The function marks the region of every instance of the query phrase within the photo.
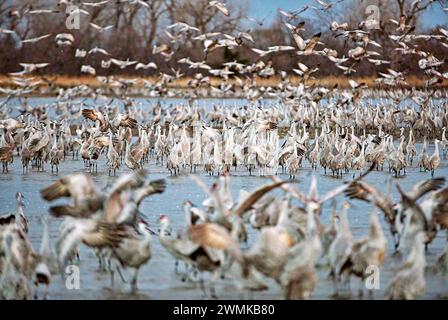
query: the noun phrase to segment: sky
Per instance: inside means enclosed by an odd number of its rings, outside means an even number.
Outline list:
[[[274,20],[277,14],[277,9],[280,8],[286,11],[298,9],[306,4],[315,5],[318,3],[314,0],[247,0],[249,3],[249,16],[259,19],[263,19],[267,16],[265,23],[267,25]],[[438,24],[443,25],[448,24],[448,13],[443,12],[439,4],[434,4],[431,10],[428,10],[423,17],[423,27],[430,27]],[[304,12],[304,16],[310,15],[311,12]],[[330,1],[335,2],[335,0],[322,0],[328,2]],[[366,5],[367,5],[369,1],[365,1]]]

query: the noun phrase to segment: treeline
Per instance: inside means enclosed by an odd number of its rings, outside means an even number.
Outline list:
[[[281,45],[296,46],[289,30],[285,25],[285,17],[277,13],[273,22],[255,21],[249,18],[247,1],[226,1],[230,13],[227,17],[214,7],[209,7],[209,0],[139,0],[123,1],[111,0],[103,5],[86,5],[78,1],[70,1],[88,14],[80,12],[80,30],[66,28],[67,12],[67,1],[50,0],[16,1],[0,0],[0,29],[14,30],[14,34],[0,32],[0,74],[22,71],[21,63],[51,63],[47,67],[34,71],[35,74],[52,74],[81,75],[81,65],[89,65],[95,68],[98,75],[126,74],[130,75],[149,76],[174,70],[191,75],[199,70],[177,63],[179,59],[188,57],[193,61],[205,61],[213,68],[222,68],[223,63],[233,61],[249,64],[262,60],[271,63],[276,70],[283,70],[291,74],[299,61],[312,68],[319,67],[316,77],[343,74],[328,58],[316,55],[299,56],[293,51],[273,54],[260,58],[251,48],[265,49],[270,46]],[[425,30],[418,21],[420,12],[413,13],[410,6],[413,1],[396,0],[392,1],[372,0],[381,8],[380,29],[370,31],[369,37],[380,44],[382,48],[368,47],[381,55],[381,59],[391,62],[377,67],[365,59],[356,66],[355,76],[373,76],[390,68],[415,75],[424,74],[418,65],[419,55],[402,55],[397,49],[397,43],[388,37],[396,32],[396,26],[388,22],[391,18],[398,20],[402,12],[414,15],[407,22],[416,26],[416,32],[427,34],[440,34],[437,25]],[[301,15],[289,20],[290,24],[295,25],[303,21],[305,30],[300,34],[307,39],[320,32],[322,45],[318,45],[317,49],[330,48],[338,52],[338,57],[347,56],[348,51],[358,45],[351,40],[340,35],[341,31],[330,31],[330,22],[348,23],[348,30],[357,29],[360,22],[367,18],[365,13],[366,1],[347,0],[328,12],[315,10],[304,19]],[[205,55],[203,41],[194,38],[200,35],[214,32],[235,36],[240,32],[247,32],[253,37],[254,43],[244,38],[242,44],[234,48],[219,48]],[[413,40],[412,45],[442,60],[448,57],[448,49],[439,40]],[[144,63],[154,62],[158,67],[157,71],[152,68],[135,70],[135,65],[124,68],[112,65],[108,68],[101,68],[102,61],[106,61],[112,57],[121,60],[131,59]],[[105,49],[111,56],[93,52],[82,58],[75,58],[77,48],[88,51],[96,47]],[[58,45],[54,38],[61,33],[73,34],[74,40],[70,45]],[[177,32],[175,28],[166,28],[177,22],[184,22],[200,31]],[[22,43],[21,40],[34,38],[47,34],[52,36],[34,43]],[[165,55],[154,53],[154,46],[169,45]],[[55,12],[29,13],[41,9]],[[93,24],[107,29],[100,32]],[[440,71],[447,70],[446,63]],[[221,39],[223,35],[215,35]]]

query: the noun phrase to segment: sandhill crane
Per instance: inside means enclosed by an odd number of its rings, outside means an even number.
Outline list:
[[[29,227],[28,223],[28,219],[27,219],[24,211],[25,205],[24,200],[23,202],[24,197],[22,193],[17,191],[16,196],[16,212],[14,213],[9,213],[2,216],[0,216],[0,225],[16,225],[19,230],[23,231],[26,235],[28,232]]]
[[[319,156],[320,160],[319,162],[322,168],[323,166],[324,170],[324,174],[326,174],[327,171],[327,167],[329,167],[332,155],[331,153],[332,147],[330,143],[329,142],[325,140],[324,143],[324,145]]]
[[[210,253],[210,249],[214,251],[215,255],[219,257],[219,269],[215,270],[219,272],[222,267],[225,271],[233,261],[240,265],[243,269],[241,276],[247,279],[248,277],[249,270],[244,271],[248,266],[242,252],[239,247],[237,239],[235,239],[234,233],[231,234],[227,229],[220,225],[213,223],[204,223],[202,224],[197,224],[189,226],[187,231],[189,239],[194,243],[199,244],[202,249]],[[198,270],[203,268],[201,259],[195,259]],[[211,284],[212,297],[216,297],[213,284]],[[205,259],[207,269],[209,265],[207,259]],[[219,274],[214,271],[214,278]]]
[[[171,150],[167,158],[166,165],[166,166],[169,171],[171,175],[178,175],[180,171],[180,167],[182,160],[182,153],[181,151],[179,142],[176,142],[172,149]]]
[[[349,222],[347,216],[347,211],[350,206],[349,203],[344,203],[340,215],[340,222],[338,231],[336,237],[330,246],[328,252],[330,268],[334,283],[335,294],[338,295],[339,294],[338,287],[338,283],[340,280],[341,273],[346,262],[349,258],[351,253],[352,253],[353,239],[350,229]]]
[[[79,154],[82,144],[82,142],[78,137],[74,138],[72,137],[69,142],[69,150],[72,151],[72,160],[78,160]]]
[[[165,155],[166,151],[166,138],[164,134],[162,134],[160,126],[157,126],[156,132],[157,138],[154,147],[156,155],[156,163],[161,162],[161,165],[163,165],[163,159]]]
[[[372,151],[367,157],[366,155],[366,159],[376,165],[376,169],[379,170],[381,166],[381,170],[383,170],[384,163],[386,156],[386,139],[383,138],[379,144]]]
[[[62,159],[64,155],[64,151],[59,148],[57,140],[57,136],[55,135],[52,146],[49,153],[49,158],[51,166],[51,170],[52,174],[55,166],[57,174],[59,171],[59,166]]]
[[[13,162],[13,152],[14,148],[11,146],[0,147],[0,160],[2,163],[2,171],[3,173],[7,173],[9,171],[7,166]]]
[[[86,137],[81,144],[80,150],[81,156],[84,162],[84,166],[87,167],[89,166],[90,162],[90,158],[89,149],[91,142],[91,140],[90,139]]]
[[[16,223],[19,227],[20,229],[26,233],[28,233],[29,227],[29,223],[24,211],[25,206],[23,194],[21,192],[17,192],[16,195],[17,210],[16,217]]]
[[[344,166],[344,159],[346,150],[346,140],[343,140],[342,144],[339,148],[339,149],[335,148],[332,153],[331,159],[329,165],[330,169],[332,170],[332,174],[336,173],[337,177],[341,176],[342,177]]]
[[[38,297],[38,288],[40,284],[44,285],[45,289],[43,299],[47,299],[48,291],[52,278],[52,272],[57,272],[56,265],[55,266],[56,258],[52,254],[50,247],[49,238],[49,234],[47,218],[45,216],[42,220],[43,226],[43,231],[41,243],[41,247],[39,252],[38,261],[34,271],[33,277],[33,281],[36,288],[34,296],[36,300]]]
[[[30,142],[30,149],[33,154],[33,159],[35,162],[36,167],[37,165],[38,170],[44,171],[44,164],[47,160],[48,150],[47,152],[47,147],[50,141],[50,136],[46,128],[45,129],[35,134],[34,138]]]
[[[448,276],[448,250],[446,250],[437,258],[436,267],[436,271],[446,277]]]
[[[195,181],[198,186],[210,196],[205,202],[209,203],[209,207],[213,209],[213,215],[210,216],[209,220],[225,227],[232,235],[235,239],[245,241],[247,240],[247,234],[242,217],[245,213],[253,207],[257,201],[267,193],[287,183],[287,181],[277,181],[273,183],[266,184],[250,192],[241,192],[239,197],[236,203],[233,203],[229,185],[229,177],[227,174],[220,177],[220,182],[223,182],[223,187],[221,190],[219,184],[215,183],[210,189],[196,176],[191,176],[191,179]]]
[[[289,178],[291,179],[295,179],[296,175],[299,165],[299,156],[297,152],[297,147],[295,143],[294,146],[292,154],[288,157],[288,158],[286,161],[286,165],[288,169],[289,173]]]
[[[140,167],[140,165],[137,159],[135,159],[131,152],[131,145],[126,140],[125,145],[125,154],[124,161],[127,167],[132,170],[139,169]]]
[[[276,225],[263,227],[259,236],[255,243],[245,254],[245,258],[249,264],[255,267],[258,271],[267,276],[274,279],[280,283],[280,279],[283,267],[287,257],[289,249],[293,247],[301,236],[300,231],[292,226],[288,218],[289,204],[289,200],[285,198],[282,202],[280,209],[280,215]]]
[[[399,268],[397,273],[389,285],[386,291],[386,294],[389,299],[404,299],[409,300],[418,298],[425,290],[426,286],[425,275],[424,277],[426,264],[424,244],[424,232],[419,232],[415,237],[413,241],[412,249],[407,258]]]
[[[316,215],[320,215],[322,206],[324,203],[333,199],[338,195],[346,190],[351,184],[345,184],[332,189],[328,191],[324,194],[320,196],[318,190],[317,182],[317,178],[314,174],[311,181],[309,190],[307,195],[287,184],[282,184],[281,187],[282,189],[290,194],[295,198],[305,205],[305,212],[309,206]],[[366,176],[373,168],[373,164],[370,169],[364,173],[358,178],[351,183],[354,183],[359,180]],[[280,178],[274,176],[270,178],[277,183],[282,181]]]
[[[429,34],[418,34],[412,16],[435,1],[413,0],[396,21],[390,20],[397,32],[388,36],[390,48],[380,53],[382,46],[371,39],[370,26],[379,24],[375,17],[362,21],[356,27],[340,21],[329,21],[330,33],[351,43],[349,48],[317,48],[327,36],[323,31],[305,39],[302,35],[308,27],[308,22],[293,20],[309,8],[327,14],[343,0],[314,0],[316,4],[289,11],[278,9],[294,43],[270,43],[268,48],[253,48],[254,40],[249,31],[226,34],[215,30],[205,33],[196,26],[174,21],[167,29],[167,43],[154,44],[152,53],[163,57],[168,67],[153,81],[112,75],[116,69],[94,78],[98,86],[88,81],[81,85],[61,88],[61,82],[41,74],[48,65],[57,73],[58,62],[19,62],[20,70],[9,74],[7,87],[1,87],[0,92],[7,97],[0,102],[0,158],[4,172],[15,168],[15,152],[22,162],[22,173],[28,172],[29,163],[40,172],[48,161],[56,172],[75,169],[72,163],[59,167],[68,152],[80,150],[87,171],[94,174],[105,159],[110,175],[124,162],[133,172],[118,179],[112,188],[98,189],[89,176],[76,174],[52,180],[40,195],[50,202],[66,196],[69,203],[50,204],[49,213],[63,220],[56,249],[60,264],[68,263],[82,242],[110,263],[111,279],[121,267],[136,269],[131,289],[136,290],[138,269],[152,257],[151,231],[139,208],[146,196],[161,190],[161,182],[146,182],[141,169],[145,164],[166,167],[173,176],[190,167],[190,173],[203,164],[207,174],[222,176],[208,188],[203,188],[207,195],[201,209],[187,200],[183,208],[187,223],[180,234],[168,235],[163,217],[161,241],[171,253],[200,271],[210,271],[214,275],[231,275],[238,289],[254,291],[264,287],[254,279],[261,273],[280,284],[286,298],[309,298],[317,282],[315,266],[321,240],[323,253],[328,255],[334,279],[352,274],[364,280],[366,264],[381,264],[386,246],[376,215],[372,213],[369,235],[355,242],[352,238],[345,213],[339,227],[335,208],[330,225],[326,227],[318,220],[325,212],[323,204],[345,190],[347,196],[368,202],[381,209],[399,250],[412,246],[417,234],[423,233],[423,243],[430,244],[440,230],[448,229],[448,188],[440,190],[444,181],[440,178],[419,182],[408,176],[405,181],[414,185],[405,193],[398,187],[400,198],[394,203],[390,179],[377,190],[355,175],[369,163],[382,171],[385,160],[398,177],[417,156],[420,170],[430,170],[432,177],[442,165],[439,153],[448,147],[446,93],[441,86],[448,77],[443,65],[447,62],[431,51],[432,45],[448,47],[448,31],[440,27]],[[26,283],[48,284],[51,270],[47,240],[43,241],[44,250],[36,257],[29,243],[23,198],[17,195],[17,211],[0,217],[0,282],[8,297],[25,298],[29,296]],[[318,194],[317,175],[312,177],[308,195],[279,180],[249,192],[241,191],[236,202],[227,177],[232,167],[261,175],[288,171],[291,181],[296,175],[307,157],[313,172],[320,163],[326,173],[328,167],[339,177],[353,169],[353,181],[340,185],[322,196]],[[323,66],[299,62],[297,69],[288,68],[302,78],[297,86],[287,71],[276,69],[283,62],[280,56],[290,53],[299,56],[319,55],[347,75],[362,71],[364,59],[372,71],[381,71],[375,88],[348,78],[348,88],[305,85]],[[71,33],[36,35],[21,40],[18,31],[28,16],[45,18],[55,9],[17,8],[13,5],[6,10],[10,23],[0,29],[0,37],[7,39],[5,50],[13,43],[26,49],[19,57],[33,59],[33,45],[52,39],[61,50],[76,44]],[[71,48],[82,73],[96,76],[100,67],[134,71],[160,68],[154,62],[133,60],[129,57],[118,57],[100,47]],[[245,45],[260,58],[252,63],[232,62],[219,63],[220,54],[215,55],[212,67],[206,57],[220,48],[231,51]],[[230,6],[220,1],[206,1],[205,8],[212,15],[216,13],[224,26],[232,14]],[[387,58],[381,55],[390,51],[418,58],[409,60],[409,70],[394,70]],[[197,40],[205,57],[177,56],[184,39]],[[259,237],[246,252],[241,252],[240,244],[253,234],[245,228],[246,216]],[[407,85],[406,76],[420,68],[425,89]],[[39,93],[58,94],[52,101],[36,101],[26,95]],[[134,94],[158,98],[150,115],[144,99],[133,99]],[[180,63],[194,72],[187,75],[187,89],[177,85],[182,78]],[[88,31],[104,32],[111,27],[91,20]],[[110,0],[82,4],[97,11],[111,4]],[[264,195],[281,185],[286,197]],[[148,0],[123,1],[136,5],[151,9]],[[197,99],[203,96],[218,98],[220,105]],[[436,137],[434,155],[428,155],[428,143]],[[416,151],[416,137],[424,140],[421,152]],[[239,97],[232,107],[224,97]],[[183,96],[186,103],[165,98]],[[2,180],[17,179],[9,173]],[[34,177],[23,177],[27,185]],[[86,10],[77,9],[77,13],[89,14]],[[77,125],[76,134],[72,136],[72,127]],[[62,7],[71,1],[60,0]],[[399,148],[393,145],[398,137]]]
[[[448,140],[446,136],[446,127],[444,127],[442,131],[441,143],[443,152],[444,152],[445,158],[445,160],[448,153]]]
[[[13,237],[10,235],[6,235],[0,234],[0,235],[4,237],[0,237],[2,241],[1,246],[4,256],[0,262],[1,271],[0,276],[0,298],[9,300],[16,299],[27,299],[29,296],[29,290],[27,286],[27,280],[20,272],[16,267],[13,260],[14,259],[13,250]]]
[[[151,233],[147,227],[147,224],[141,219],[137,224],[137,228],[127,228],[125,234],[122,234],[123,239],[116,247],[112,248],[113,256],[118,260],[122,267],[129,268],[133,268],[135,271],[131,281],[131,291],[134,292],[138,291],[137,282],[138,274],[140,267],[148,262],[152,255],[151,240]]]
[[[416,210],[417,216],[413,218],[411,210],[410,217],[406,217],[406,212],[403,213],[407,219],[402,231],[405,236],[409,238],[413,238],[416,227],[421,229],[423,226],[416,225],[416,221],[422,223],[425,228],[425,244],[427,245],[435,238],[438,229],[443,230],[448,230],[448,209],[447,205],[448,197],[448,187],[441,190],[436,190],[442,186],[445,179],[443,178],[430,179],[434,184],[438,184],[438,188],[434,188],[434,192],[430,193],[424,200],[417,204],[409,204],[409,200],[405,198],[402,202],[403,209],[410,205]]]
[[[424,168],[431,171],[431,176],[434,176],[435,170],[439,167],[440,163],[439,146],[439,142],[441,141],[437,139],[436,138],[434,142],[435,146],[435,150],[431,157],[429,159],[427,167]]]
[[[405,169],[407,164],[405,158],[404,151],[403,153],[404,136],[402,136],[401,141],[399,146],[395,151],[395,148],[392,141],[392,136],[390,139],[390,150],[391,150],[388,156],[389,164],[389,168],[393,170],[395,173],[395,177],[399,177],[401,170],[404,170],[404,173],[406,173],[406,169]]]
[[[26,299],[30,297],[31,293],[29,286],[29,281],[32,277],[37,263],[37,256],[26,234],[14,224],[11,224],[6,226],[0,226],[0,249],[5,248],[6,252],[5,262],[0,261],[0,265],[3,269],[0,278],[0,294],[6,294],[8,299]]]
[[[421,172],[422,167],[425,171],[429,164],[429,157],[427,153],[427,143],[426,138],[425,136],[423,143],[422,149],[419,155],[418,160],[418,164],[417,164],[419,167]]]
[[[321,240],[322,248],[322,257],[325,257],[328,261],[328,252],[331,244],[337,236],[338,232],[337,226],[337,222],[339,218],[337,214],[337,203],[338,202],[334,201],[333,206],[330,225],[322,232],[320,236]]]
[[[217,172],[217,173],[219,176],[222,171],[223,164],[222,149],[222,143],[220,140],[216,139],[214,140],[213,153],[213,166]],[[212,176],[214,173],[214,169],[212,172]]]
[[[164,193],[166,185],[165,180],[155,180],[145,184],[135,189],[134,195],[124,207],[122,213],[125,217],[120,217],[117,222],[120,224],[124,224],[132,226],[126,228],[121,235],[122,239],[117,246],[112,248],[112,257],[118,260],[122,267],[135,269],[131,284],[131,291],[134,292],[138,291],[137,282],[138,272],[141,267],[148,262],[152,255],[152,240],[151,231],[148,226],[147,222],[143,219],[137,216],[136,211],[143,200],[150,195]],[[114,203],[105,203],[106,209],[110,208],[113,210],[121,200],[112,194],[110,197]],[[114,215],[117,213],[111,212],[104,213]],[[130,218],[125,216],[130,214]]]
[[[180,150],[182,155],[181,157],[182,159],[182,164],[184,168],[189,163],[188,159],[190,158],[191,154],[191,150],[190,139],[187,134],[186,128],[185,124],[182,129],[179,145]]]
[[[434,223],[431,219],[428,219],[421,207],[416,201],[413,197],[402,191],[400,186],[397,183],[396,187],[400,194],[401,198],[401,202],[403,213],[406,219],[402,234],[403,241],[400,244],[399,250],[400,249],[406,248],[406,244],[413,239],[417,233],[422,232],[425,236],[425,248],[433,240],[436,235],[437,231],[436,225]]]
[[[316,218],[312,209],[308,207],[307,216],[307,233],[306,238],[289,249],[284,266],[279,279],[283,289],[286,299],[308,299],[313,292],[318,279],[316,274],[315,265],[320,256],[322,247],[315,221]]]
[[[366,162],[365,155],[365,149],[366,141],[363,141],[362,143],[361,150],[359,156],[353,159],[352,164],[352,169],[357,170],[362,170],[365,166]]]
[[[146,224],[138,215],[138,206],[145,197],[151,194],[163,192],[166,185],[157,181],[153,184],[145,185],[145,172],[140,170],[120,177],[115,183],[106,198],[98,192],[90,179],[84,175],[73,175],[62,179],[51,186],[42,190],[42,194],[46,200],[53,200],[63,196],[71,196],[75,202],[88,206],[90,201],[95,202],[95,208],[89,207],[84,210],[79,210],[78,207],[62,206],[51,207],[50,211],[55,215],[72,217],[60,238],[58,246],[59,250],[58,254],[60,263],[63,264],[79,240],[87,246],[100,249],[110,249],[112,253],[111,259],[116,259],[124,267],[130,267],[136,270],[130,286],[134,292],[137,288],[137,277],[139,268],[151,258],[151,234],[146,228]],[[113,286],[115,270],[111,269],[111,282]],[[102,207],[103,211],[101,215],[94,215]],[[118,265],[114,267],[119,271]],[[91,190],[86,194],[87,189]]]
[[[434,222],[439,226],[441,230],[446,230],[448,239],[448,187],[434,193],[427,199],[423,201],[420,205],[422,209],[426,216],[430,216]],[[431,214],[428,214],[428,211],[431,211]]]
[[[42,198],[48,201],[53,201],[62,197],[70,197],[72,200],[72,204],[66,205],[54,206],[50,208],[50,212],[57,217],[61,216],[84,217],[89,217],[102,207],[105,195],[98,190],[91,177],[84,174],[73,174],[65,176],[53,183],[49,186],[41,190],[41,194]]]
[[[159,219],[161,227],[160,230],[159,240],[163,247],[176,259],[175,270],[177,273],[177,260],[184,261],[187,265],[192,266],[194,262],[189,258],[190,250],[193,250],[197,247],[194,245],[183,236],[183,234],[180,234],[176,237],[170,236],[171,234],[169,230],[170,226],[170,220],[166,215],[161,215]]]
[[[317,132],[316,130],[316,135],[314,148],[311,151],[308,155],[308,159],[311,164],[311,167],[315,169],[317,169],[317,164],[319,161],[319,137],[317,136]]]
[[[27,142],[28,141],[24,141],[22,145],[21,159],[22,165],[22,172],[23,174],[28,173],[29,162],[30,163],[32,159],[32,153],[28,147]]]
[[[220,266],[224,264],[225,257],[222,251],[207,245],[203,245],[201,244],[209,241],[207,234],[207,230],[213,233],[212,229],[215,229],[224,234],[223,228],[215,224],[206,224],[198,225],[200,228],[193,229],[189,229],[197,226],[194,225],[190,226],[186,235],[178,236],[177,238],[168,236],[169,218],[163,215],[160,218],[161,227],[160,236],[160,243],[178,260],[185,261],[188,265],[196,267],[201,272],[206,271],[211,272],[217,275]],[[220,241],[212,246],[218,245],[219,249],[223,249],[229,245],[227,242],[232,241],[231,238],[226,240],[222,238],[223,243]],[[205,288],[201,279],[201,285],[205,295]],[[212,288],[212,296],[216,296]],[[210,240],[214,241],[212,237]]]
[[[119,168],[120,164],[120,157],[114,146],[113,141],[113,136],[112,131],[109,131],[109,140],[107,156],[107,163],[109,167],[109,175],[111,175],[112,170],[115,177],[116,174],[116,170]]]
[[[196,173],[196,168],[201,165],[202,159],[202,141],[200,132],[197,132],[194,138],[193,139],[193,144],[191,152],[190,168],[190,172],[192,172]]]
[[[90,145],[88,150],[89,168],[89,172],[92,173],[97,173],[98,171],[97,162],[99,158],[102,148],[99,148],[94,145]]]
[[[360,278],[361,282],[360,291],[359,293],[361,297],[363,294],[364,281],[368,275],[369,269],[370,266],[374,266],[379,269],[381,266],[386,256],[387,248],[387,241],[384,235],[377,215],[376,210],[372,210],[370,218],[371,222],[370,223],[369,233],[367,237],[362,239],[357,240],[353,243],[351,252],[347,262],[346,263],[341,272],[343,273],[352,274]],[[370,295],[374,293],[369,290]]]
[[[413,135],[413,132],[412,127],[409,132],[409,135],[408,142],[406,146],[406,154],[410,162],[411,167],[412,166],[413,160],[413,158],[417,155],[417,151],[415,145],[415,139]]]
[[[400,234],[398,229],[397,231],[397,218],[399,218],[399,207],[393,203],[391,196],[391,183],[389,179],[389,185],[387,194],[385,195],[364,181],[360,181],[352,182],[345,192],[346,196],[352,199],[357,199],[369,202],[375,204],[384,214],[385,219],[389,225],[391,234],[394,240],[395,249],[397,249],[400,244]],[[437,178],[435,179],[430,179],[422,181],[413,187],[407,194],[409,198],[416,200],[430,192],[441,188],[445,182],[445,178]]]

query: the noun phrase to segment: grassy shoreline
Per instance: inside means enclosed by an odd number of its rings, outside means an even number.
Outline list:
[[[43,81],[37,86],[41,88],[49,87],[45,79],[51,80],[57,87],[67,88],[76,86],[85,85],[94,88],[99,88],[105,86],[94,76],[85,75],[79,76],[55,75],[37,75],[35,76],[29,75],[20,78],[33,78],[33,82],[38,81]],[[359,83],[364,83],[371,88],[383,88],[375,83],[375,77],[364,77],[328,76],[323,78],[310,79],[306,81],[306,85],[311,85],[332,88],[337,84],[339,88],[350,88],[348,80],[352,79]],[[128,75],[118,75],[115,79],[137,80],[134,87],[139,88],[143,87],[145,81],[152,83],[156,82],[158,78],[153,76],[149,77],[143,77]],[[278,86],[281,82],[280,76],[274,76],[269,78],[255,78],[257,87],[268,86]],[[409,85],[408,88],[414,87],[419,88],[424,88],[426,79],[412,75],[405,78]],[[191,77],[185,77],[174,81],[169,86],[170,88],[183,89],[189,88],[187,84]],[[19,88],[12,80],[10,76],[6,75],[0,75],[0,87],[15,88]],[[293,75],[289,77],[291,84],[296,85],[301,84],[301,78]],[[432,89],[448,89],[448,80],[443,83],[430,88]],[[212,86],[218,86],[222,79],[215,77],[210,77]],[[228,83],[236,83],[231,78]]]

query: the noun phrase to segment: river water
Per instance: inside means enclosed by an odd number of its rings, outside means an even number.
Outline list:
[[[98,272],[98,261],[92,250],[81,245],[80,273],[81,279],[79,290],[68,290],[62,277],[58,275],[54,276],[49,292],[49,299],[202,299],[203,295],[197,282],[184,282],[174,271],[174,259],[159,243],[157,236],[153,236],[153,255],[149,263],[142,268],[139,274],[139,294],[130,294],[129,284],[116,280],[115,287],[111,289],[109,274]],[[0,213],[15,211],[15,194],[18,190],[24,194],[26,206],[25,212],[30,220],[29,236],[34,249],[39,250],[42,233],[42,226],[38,217],[48,215],[49,204],[40,197],[39,191],[64,175],[85,170],[82,160],[72,160],[70,156],[61,164],[58,175],[52,174],[48,165],[45,172],[30,171],[23,175],[20,159],[16,157],[9,173],[0,175]],[[178,177],[171,177],[165,168],[157,165],[152,159],[145,167],[148,171],[150,179],[166,178],[167,182],[166,192],[146,199],[139,208],[149,219],[153,229],[157,229],[157,222],[160,214],[169,215],[174,230],[184,228],[184,217],[181,204],[187,199],[199,206],[206,196],[188,177],[189,169],[185,169]],[[313,174],[317,174],[319,192],[321,195],[344,182],[352,179],[352,173],[346,175],[341,179],[334,178],[330,175],[324,175],[323,169],[311,170],[309,164],[305,161],[304,166],[298,173],[296,187],[307,192]],[[419,181],[430,178],[430,173],[419,172],[419,168],[408,168],[406,177],[396,179],[386,170],[372,173],[365,179],[384,193],[387,180],[391,178],[405,190],[409,189]],[[400,255],[393,255],[393,243],[383,219],[381,218],[383,229],[388,239],[388,255],[380,271],[380,289],[375,291],[375,299],[383,299],[384,291],[403,259]],[[352,206],[349,210],[349,219],[354,238],[367,236],[372,205],[359,201],[352,201]],[[250,190],[270,181],[268,178],[249,176],[243,169],[231,173],[231,190],[236,200],[240,189]],[[421,298],[426,299],[439,299],[448,296],[448,280],[436,275],[428,267],[426,292]],[[319,282],[311,299],[332,299],[333,287],[326,267],[319,267],[318,272]],[[426,256],[428,266],[432,266],[438,256],[447,246],[446,233],[440,233],[430,246]],[[98,174],[91,175],[98,186],[103,187],[114,182],[117,177],[109,177],[103,154],[98,163]],[[231,281],[219,279],[216,285],[218,297],[224,299],[238,299],[239,297]],[[279,287],[271,279],[265,279],[270,289],[252,295],[257,299],[282,299]],[[58,230],[61,220],[50,217],[50,236],[53,247],[59,235]],[[448,161],[444,159],[435,175],[448,177]],[[331,212],[331,204],[326,204],[323,210],[322,222],[328,225]],[[247,225],[249,233],[249,247],[259,233]],[[352,279],[352,298],[357,298],[358,281]],[[199,173],[209,186],[216,178]],[[398,199],[398,192],[393,188],[393,199]],[[120,169],[120,173],[129,172],[124,165]],[[343,200],[343,195],[337,198],[340,207]],[[130,281],[130,274],[125,271],[124,276]],[[430,145],[428,152],[433,153],[433,145]],[[280,175],[282,179],[287,179],[288,175]]]

